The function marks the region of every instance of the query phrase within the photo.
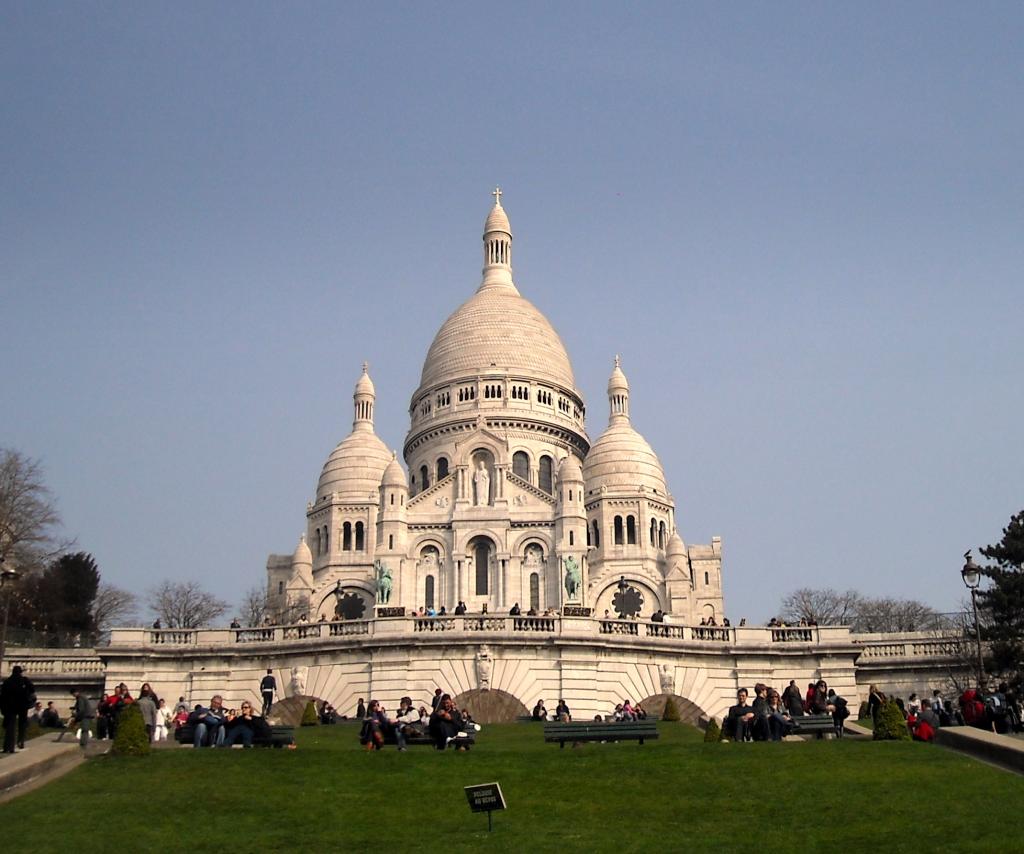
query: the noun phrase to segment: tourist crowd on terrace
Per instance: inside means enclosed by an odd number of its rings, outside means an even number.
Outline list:
[[[439,618],[457,616],[501,616],[502,614],[490,612],[485,602],[478,611],[470,611],[466,603],[460,600],[450,612],[445,606],[424,605],[405,614],[391,616],[408,616],[418,618]],[[606,621],[647,622],[654,624],[684,624],[669,612],[657,608],[648,618],[640,614],[617,614],[606,608],[601,618]],[[289,615],[276,618],[268,614],[257,624],[243,625],[237,617],[233,618],[228,627],[232,629],[261,628],[307,624],[311,622],[308,613],[302,613],[297,616]],[[549,607],[542,610],[532,606],[524,611],[518,601],[507,612],[509,616],[546,617],[557,617],[562,615],[557,607]],[[817,621],[801,619],[795,622],[786,622],[783,618],[773,617],[761,626],[769,628],[788,629],[818,627]],[[732,623],[727,616],[718,621],[714,615],[701,618],[694,628],[732,628]],[[330,616],[322,612],[316,621],[321,623],[346,621],[339,615]],[[155,630],[165,629],[158,617],[150,627]],[[744,628],[748,625],[747,618],[741,618],[737,625]],[[391,610],[404,612],[404,608],[395,608]]]

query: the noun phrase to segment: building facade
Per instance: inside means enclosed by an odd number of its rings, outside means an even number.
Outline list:
[[[353,392],[353,429],[328,456],[306,514],[306,531],[293,554],[268,557],[268,594],[274,610],[294,616],[358,619],[381,613],[394,616],[419,610],[453,613],[461,601],[469,613],[506,613],[517,604],[523,613],[574,610],[630,618],[660,610],[687,625],[722,616],[721,541],[686,546],[678,531],[675,503],[657,455],[631,422],[628,381],[616,356],[608,385],[609,426],[592,444],[586,431],[584,401],[562,340],[543,314],[519,292],[512,274],[512,232],[499,192],[484,225],[482,282],[476,292],[442,324],[425,357],[420,383],[410,402],[410,426],[402,453],[405,467],[374,432],[375,388],[365,364]]]

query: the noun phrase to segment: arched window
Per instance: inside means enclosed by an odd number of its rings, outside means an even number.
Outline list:
[[[525,480],[529,481],[529,457],[524,451],[518,451],[513,454],[513,474]]]
[[[362,521],[355,523],[355,551],[363,551],[365,547],[364,536],[364,525]]]
[[[586,544],[588,547],[592,547],[592,542],[591,529],[590,525],[586,525]]]
[[[323,553],[329,555],[330,553],[330,542],[329,529],[326,525],[323,529]]]
[[[621,516],[614,516],[614,545],[623,545],[623,521]]]
[[[343,526],[343,542],[342,547],[344,551],[351,551],[352,547],[352,527],[351,523],[346,521]]]
[[[666,542],[666,527],[664,521],[661,521],[659,527],[659,533],[658,537],[659,543],[659,548],[664,549]]]
[[[391,550],[394,548],[394,537],[393,535],[389,535],[388,542],[388,549]]]
[[[593,546],[596,548],[600,548],[600,533],[599,526],[597,520],[594,520],[592,524],[592,534]]]
[[[421,483],[420,487],[420,491],[423,491],[427,489],[429,484],[429,471],[426,465],[422,465],[420,469],[420,479]]]
[[[434,607],[435,580],[433,575],[427,575],[425,579],[425,584],[424,603],[426,608],[430,609]]]
[[[569,533],[569,545],[572,546],[574,545],[574,532],[570,530]]]
[[[535,611],[539,611],[540,607],[539,590],[539,574],[535,572],[530,574],[529,583],[529,607]]]
[[[436,481],[439,481],[448,476],[449,471],[447,458],[442,457],[437,460],[436,467]]]
[[[475,547],[475,589],[476,595],[488,595],[489,563],[490,548],[488,542],[478,542]]]
[[[539,461],[538,484],[539,488],[548,494],[552,494],[553,489],[552,471],[553,465],[551,457],[545,455],[541,457]]]
[[[321,555],[322,551],[321,536],[321,532],[319,528],[316,531],[315,549],[317,558]]]
[[[655,547],[656,543],[657,521],[652,518],[650,528],[650,545]]]
[[[704,576],[704,583],[707,587],[709,584],[709,573],[705,571]]]
[[[284,581],[279,581],[278,592],[279,595],[284,593]]]
[[[635,545],[637,541],[636,534],[636,521],[633,515],[626,516],[627,532],[627,544],[631,544]]]
[[[390,496],[390,503],[393,507],[394,503],[394,493],[391,493]]]

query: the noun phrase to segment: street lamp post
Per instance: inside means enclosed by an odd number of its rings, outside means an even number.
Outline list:
[[[973,560],[970,549],[965,554],[966,562],[961,571],[962,577],[966,587],[970,590],[971,594],[976,637],[978,664],[978,689],[982,689],[984,678],[984,668],[980,626],[977,603],[977,591],[980,584],[982,574],[981,569]]]
[[[10,590],[6,590],[4,597],[2,627],[0,627],[0,679],[3,675],[3,667],[6,649],[7,630],[11,595]],[[6,561],[4,557],[0,554],[0,592],[17,579],[19,575],[17,571],[4,565]]]

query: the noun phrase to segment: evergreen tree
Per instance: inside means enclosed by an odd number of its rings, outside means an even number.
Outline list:
[[[1014,685],[1020,685],[1024,679],[1024,510],[1013,516],[1004,530],[1001,541],[981,549],[981,554],[995,563],[982,567],[982,571],[991,581],[991,585],[978,592],[979,603],[987,618],[983,627],[983,636],[989,645],[989,667],[992,672],[1006,675]]]

